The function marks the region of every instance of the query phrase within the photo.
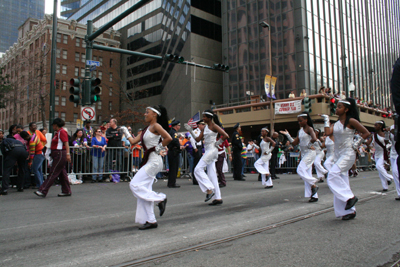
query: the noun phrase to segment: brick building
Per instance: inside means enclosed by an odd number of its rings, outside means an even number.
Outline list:
[[[48,125],[49,115],[50,73],[52,26],[52,16],[47,14],[43,20],[29,18],[19,28],[19,40],[0,59],[0,68],[3,68],[3,74],[8,74],[10,83],[13,89],[6,97],[6,107],[0,110],[0,127],[7,130],[11,124],[20,124],[26,126],[32,121],[37,123],[39,127]],[[69,21],[58,18],[57,37],[55,107],[55,117],[59,117],[65,120],[70,131],[76,130],[76,120],[81,118],[80,111],[81,107],[69,101],[69,82],[70,78],[84,77],[85,59],[85,45],[86,25],[80,24],[73,20]],[[120,55],[116,53],[93,50],[93,60],[101,61],[101,65],[93,72],[93,76],[101,79],[101,101],[95,104],[96,112],[96,123],[109,118],[113,114],[119,112],[120,96],[119,88],[121,83],[120,72]],[[96,43],[107,46],[120,47],[120,34],[113,30],[108,30],[96,39]]]

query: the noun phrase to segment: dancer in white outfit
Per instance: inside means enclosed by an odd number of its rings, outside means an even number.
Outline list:
[[[321,115],[324,119],[325,134],[329,136],[333,134],[335,142],[334,143],[334,164],[329,170],[327,179],[327,183],[334,196],[334,209],[336,217],[342,217],[342,220],[347,220],[354,219],[356,216],[355,203],[359,200],[354,195],[350,187],[348,172],[355,160],[358,147],[370,134],[366,128],[360,124],[356,104],[354,99],[347,98],[338,102],[336,113],[339,117],[339,119],[334,125],[330,125],[329,116],[327,115]],[[360,132],[360,138],[354,142],[355,129]]]
[[[266,127],[261,129],[261,132],[262,140],[260,144],[261,150],[261,156],[254,164],[254,166],[259,173],[261,174],[262,180],[262,185],[267,189],[273,188],[273,184],[272,180],[270,176],[269,167],[269,162],[271,158],[271,153],[275,147],[276,143],[269,137],[268,136],[269,131]],[[270,146],[271,143],[271,148]]]
[[[318,187],[316,184],[319,180],[312,176],[312,165],[315,160],[316,154],[315,148],[313,146],[317,140],[314,130],[311,118],[307,112],[302,112],[298,117],[298,122],[301,128],[298,133],[297,137],[294,139],[291,137],[287,130],[283,131],[280,131],[280,133],[284,134],[293,145],[299,144],[301,153],[301,160],[297,168],[297,172],[303,180],[305,184],[305,197],[310,197],[309,202],[314,202],[318,201],[318,193],[317,195]]]
[[[328,136],[326,136],[323,146],[327,149],[325,162],[324,163],[324,167],[329,171],[332,167],[334,163],[334,136],[332,135]]]
[[[135,222],[144,225],[138,228],[142,230],[157,228],[158,226],[154,213],[154,202],[158,202],[158,206],[160,211],[160,216],[162,216],[165,210],[167,201],[166,195],[162,193],[157,193],[152,190],[152,185],[156,179],[156,175],[162,170],[163,165],[162,158],[166,153],[166,146],[170,143],[172,139],[168,132],[168,118],[166,109],[162,105],[146,107],[145,118],[145,122],[149,124],[142,132],[142,134],[133,138],[125,126],[120,128],[132,145],[140,142],[145,150],[141,168],[132,179],[130,183],[130,188],[133,194],[137,199],[136,217]]]
[[[206,195],[205,203],[211,199],[214,200],[208,205],[219,205],[223,203],[218,181],[215,164],[218,158],[218,147],[223,143],[225,139],[229,138],[228,134],[223,129],[217,115],[211,110],[205,110],[203,113],[203,120],[206,124],[204,130],[195,139],[197,143],[204,138],[203,144],[204,142],[205,153],[201,158],[194,171],[197,180],[201,189]],[[188,124],[184,124],[185,128],[194,136],[193,129]],[[222,137],[217,141],[216,139],[219,134]],[[204,171],[205,167],[207,167],[207,173]]]
[[[398,156],[398,154],[395,148],[396,144],[395,138],[394,131],[395,126],[393,124],[390,128],[390,139],[391,145],[390,156],[392,171],[393,178],[395,183],[396,189],[398,196],[395,200],[400,200],[400,187],[399,174],[397,162]]]
[[[390,165],[388,154],[386,147],[388,143],[388,137],[390,136],[385,137],[385,133],[384,131],[386,126],[384,121],[377,121],[374,126],[376,131],[373,135],[367,142],[368,147],[372,142],[374,143],[375,153],[374,155],[376,167],[378,171],[382,186],[384,191],[388,191],[388,185],[392,184],[393,176],[388,173],[385,166]]]
[[[314,131],[317,138],[317,140],[314,145],[316,153],[316,157],[314,161],[314,164],[319,182],[324,182],[325,173],[326,175],[328,172],[322,165],[322,161],[325,156],[324,152],[322,149],[322,143],[320,139],[320,131],[319,129],[315,129],[315,131]]]

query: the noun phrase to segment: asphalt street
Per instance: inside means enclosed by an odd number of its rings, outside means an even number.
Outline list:
[[[110,183],[73,185],[71,197],[59,198],[60,186],[53,186],[45,199],[39,198],[33,194],[34,190],[26,190],[21,194],[12,189],[7,196],[0,196],[0,266],[110,266],[131,263],[144,258],[173,252],[173,256],[163,257],[142,266],[359,266],[378,266],[390,262],[393,256],[400,252],[400,233],[398,226],[400,215],[400,201],[395,201],[396,193],[392,184],[388,193],[383,193],[377,172],[361,172],[358,177],[350,179],[353,192],[361,199],[357,206],[357,218],[351,221],[343,221],[335,217],[332,207],[333,196],[325,182],[320,184],[319,201],[311,204],[304,196],[304,183],[296,174],[280,176],[280,180],[274,180],[274,189],[264,189],[255,174],[248,175],[245,182],[235,181],[228,175],[228,186],[221,189],[224,203],[220,206],[210,206],[204,202],[205,195],[187,179],[177,180],[182,187],[178,189],[167,188],[165,179],[154,184],[154,190],[165,193],[168,198],[167,209],[163,217],[158,217],[158,208],[155,209],[159,227],[148,231],[139,231],[135,219],[136,199],[132,194],[127,183],[114,184]],[[229,237],[233,239],[213,246],[210,242]],[[234,236],[260,228],[259,232],[239,237]],[[176,253],[188,247],[193,248],[188,252]],[[204,244],[210,245],[200,248],[196,247]]]

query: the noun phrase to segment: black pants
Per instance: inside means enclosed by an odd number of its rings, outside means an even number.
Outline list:
[[[176,182],[177,175],[179,167],[179,158],[180,153],[178,153],[171,151],[172,152],[168,154],[169,169],[168,182],[168,186],[175,186]]]
[[[234,180],[241,180],[242,178],[242,164],[241,151],[234,151],[232,152],[233,160],[232,158],[233,172],[233,176]]]
[[[199,147],[197,152],[194,151],[193,153],[194,157],[193,170],[195,169],[202,156],[202,149],[200,148]],[[198,183],[195,176],[194,171],[192,174],[193,182],[193,184],[197,185]]]
[[[223,168],[223,164],[226,156],[225,152],[223,153],[218,155],[218,159],[216,163],[216,170],[219,184],[222,185],[226,186],[226,182],[224,174],[222,170]]]
[[[276,177],[276,173],[275,169],[277,164],[277,155],[276,153],[272,153],[271,159],[270,162],[270,173],[272,178]]]
[[[11,172],[16,162],[18,163],[18,171],[17,188],[19,189],[23,189],[24,185],[25,177],[25,168],[26,160],[28,157],[28,153],[25,147],[16,147],[6,155],[4,159],[4,164],[2,184],[2,191],[6,191],[9,187],[10,177]]]

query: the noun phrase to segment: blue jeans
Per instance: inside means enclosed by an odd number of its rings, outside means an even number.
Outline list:
[[[92,180],[96,181],[98,176],[98,180],[101,181],[103,177],[103,174],[95,174],[97,173],[101,173],[103,172],[104,162],[104,157],[100,157],[92,156],[92,160],[93,164],[92,172],[94,173],[92,176]]]
[[[240,159],[242,160],[242,175],[244,175],[245,165],[246,167],[246,160],[248,160],[244,158]]]
[[[45,158],[43,154],[36,154],[33,159],[31,170],[35,177],[36,186],[39,187],[42,185],[44,178],[43,179],[42,165]]]
[[[187,157],[188,159],[190,172],[193,174],[194,168],[194,156],[189,153],[187,153]]]

